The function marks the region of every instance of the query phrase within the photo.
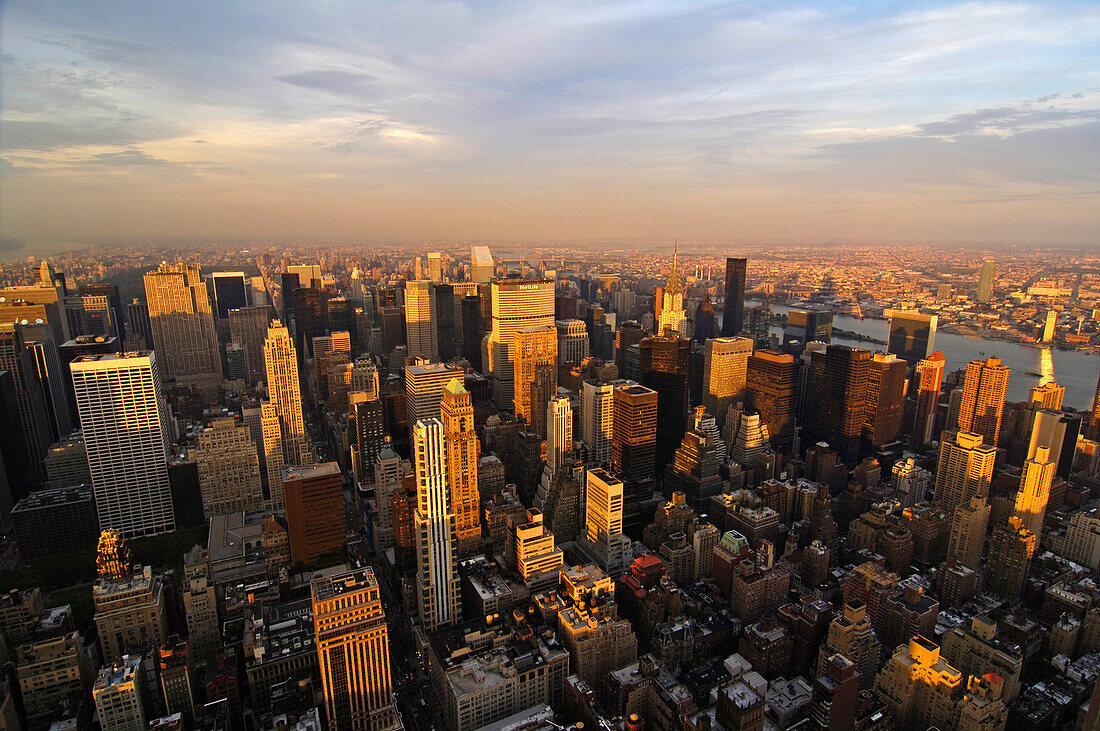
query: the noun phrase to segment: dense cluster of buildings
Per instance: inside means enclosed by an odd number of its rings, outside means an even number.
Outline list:
[[[718,286],[673,255],[668,275],[620,274],[498,259],[477,245],[469,256],[375,257],[350,268],[251,257],[246,270],[203,273],[197,263],[162,263],[142,278],[143,295],[124,308],[119,288],[99,281],[78,287],[43,261],[33,282],[0,290],[0,492],[0,520],[28,562],[82,550],[97,556],[88,622],[28,586],[0,596],[0,729],[261,729],[542,728],[689,729],[1098,728],[1100,658],[1100,417],[1065,405],[1065,388],[1047,379],[1019,402],[1008,401],[1009,367],[990,355],[951,373],[935,344],[938,314],[915,303],[893,307],[883,352],[832,342],[832,310],[792,307],[779,336],[768,308],[747,306],[749,261],[730,257]],[[135,563],[129,545],[203,525],[207,539],[161,567]],[[994,296],[993,267],[982,265],[972,300],[983,306]]]

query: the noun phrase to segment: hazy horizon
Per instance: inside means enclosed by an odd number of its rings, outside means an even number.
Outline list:
[[[1100,206],[1100,8],[1086,3],[977,2],[937,3],[912,11],[878,3],[806,3],[776,11],[769,3],[680,2],[534,3],[418,2],[273,6],[231,2],[207,6],[15,1],[0,13],[0,237],[31,243],[146,239],[350,242],[485,241],[516,242],[697,242],[752,246],[838,243],[982,246],[1008,244],[1096,248]]]

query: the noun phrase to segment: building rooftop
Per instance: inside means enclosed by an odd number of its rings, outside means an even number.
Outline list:
[[[140,667],[141,657],[137,655],[126,655],[115,663],[101,668],[93,688],[93,692],[100,691],[130,682],[133,680]]]
[[[297,480],[314,478],[335,475],[340,475],[341,471],[338,463],[333,461],[301,466],[294,466],[284,467],[283,472],[284,481],[289,480]]]

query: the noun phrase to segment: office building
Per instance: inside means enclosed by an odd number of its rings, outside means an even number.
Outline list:
[[[967,365],[958,415],[957,425],[960,430],[981,435],[986,443],[996,447],[999,443],[1001,425],[1006,393],[1011,369],[1002,365],[999,358],[990,357],[985,360],[972,360]]]
[[[389,654],[388,630],[378,582],[371,568],[367,567],[342,574],[314,579],[310,586],[317,658],[329,730],[334,731],[383,731],[403,728],[395,704]]]
[[[935,477],[934,501],[943,511],[952,512],[957,506],[968,503],[974,497],[984,498],[988,496],[997,450],[991,445],[984,443],[981,435],[960,431],[942,433]]]
[[[82,298],[96,298],[95,306],[102,308],[105,302],[110,325],[109,334],[117,337],[119,342],[125,342],[127,337],[126,325],[123,318],[126,313],[122,307],[120,294],[118,286],[110,283],[101,282],[81,285],[80,292]]]
[[[345,510],[341,469],[335,461],[305,466],[288,466],[284,468],[282,480],[289,539],[291,560],[296,565],[313,565],[321,558],[343,551],[346,543],[346,527],[343,518]]]
[[[231,340],[243,350],[247,384],[253,385],[266,379],[266,369],[264,355],[264,347],[271,319],[271,309],[265,306],[235,308],[228,312]]]
[[[784,344],[795,341],[801,342],[804,346],[812,342],[830,343],[833,323],[833,312],[825,310],[808,308],[793,308],[788,311],[788,318],[783,337]]]
[[[219,320],[227,320],[231,310],[247,307],[250,303],[249,298],[251,287],[250,281],[243,272],[228,272],[221,271],[210,274],[214,299],[214,310]]]
[[[363,398],[366,394],[357,391],[350,394],[349,425],[353,438],[351,446],[352,458],[352,471],[357,481],[368,483],[373,481],[375,459],[384,446],[386,435],[384,420],[384,410],[380,400]]]
[[[304,424],[298,366],[298,353],[286,327],[278,320],[274,320],[270,325],[264,347],[264,354],[269,400],[278,417],[284,465],[306,465],[312,461],[312,453]]]
[[[872,454],[898,439],[900,430],[904,405],[907,368],[906,361],[892,354],[874,353],[868,369],[866,404],[865,405],[866,414],[863,426],[863,444],[866,454]]]
[[[208,516],[245,511],[249,512],[262,509],[264,500],[258,452],[249,427],[243,423],[238,424],[232,416],[212,420],[198,435],[198,446],[188,451],[189,458],[197,463],[204,513]]]
[[[1051,486],[1055,475],[1056,457],[1047,446],[1038,446],[1033,457],[1025,462],[1015,501],[1014,514],[1021,519],[1023,526],[1036,536],[1037,542],[1041,537]]]
[[[994,527],[989,540],[989,550],[986,566],[985,585],[986,591],[1009,602],[1018,601],[1022,596],[1030,562],[1038,543],[1038,536],[1026,528],[1019,517],[1013,516],[1006,521],[997,523]]]
[[[912,435],[915,447],[929,445],[935,436],[936,415],[944,376],[945,358],[941,352],[936,351],[917,362],[915,369],[915,402]]]
[[[183,385],[193,385],[209,391],[218,387],[222,379],[221,362],[213,313],[206,284],[201,277],[199,266],[194,264],[172,264],[162,263],[156,271],[145,273],[144,282],[155,351],[161,364],[162,376],[165,380],[174,380]]]
[[[1088,432],[1088,438],[1094,441],[1100,441],[1100,377],[1098,377],[1097,384],[1091,411],[1092,411]]]
[[[60,552],[88,547],[94,543],[99,533],[94,497],[90,481],[84,484],[46,489],[33,492],[20,500],[11,511],[12,530],[21,552],[28,557],[34,558]]]
[[[606,466],[611,464],[612,460],[614,429],[615,399],[614,395],[615,387],[612,383],[587,378],[582,384],[580,410],[580,435],[587,448],[587,463],[593,466]]]
[[[495,265],[489,248],[485,246],[473,246],[471,249],[471,281],[478,284],[488,283],[495,278]]]
[[[968,676],[981,677],[984,673],[994,672],[1004,680],[1003,699],[1008,703],[1019,695],[1021,687],[1020,678],[1024,660],[1022,648],[999,635],[997,622],[986,615],[977,615],[968,622],[957,625],[944,635],[941,650],[943,657],[952,665]]]
[[[258,440],[253,431],[253,437],[256,441],[258,454],[260,458],[261,480],[268,509],[273,511],[284,510],[285,504],[282,483],[282,473],[284,465],[282,430],[278,413],[274,405],[266,401],[262,401],[258,410],[259,432]],[[249,409],[245,409],[247,419]]]
[[[807,409],[808,413],[806,443],[826,442],[836,451],[840,460],[852,468],[859,460],[861,436],[866,419],[868,388],[872,355],[870,351],[843,345],[829,345],[825,353],[812,353],[810,391],[807,395]]]
[[[688,396],[688,379],[690,368],[690,341],[679,336],[665,337],[650,337],[644,338],[640,346],[639,379],[642,385],[657,392],[658,396],[657,433],[655,464],[657,471],[662,472],[665,466],[673,460],[674,454],[687,428]]]
[[[0,323],[0,371],[7,371],[11,378],[11,394],[14,398],[18,410],[10,411],[11,404],[4,404],[19,422],[22,446],[18,460],[7,468],[14,475],[20,466],[31,474],[38,474],[41,462],[48,447],[52,442],[49,419],[46,410],[46,399],[36,366],[32,346],[27,339],[27,329],[21,323]]]
[[[926,358],[933,352],[938,320],[938,316],[920,313],[919,311],[888,309],[883,314],[890,319],[888,352],[904,360],[911,366]]]
[[[182,597],[188,632],[188,650],[196,660],[203,661],[213,657],[221,647],[221,626],[218,618],[217,603],[207,552],[196,544],[183,558],[184,582]]]
[[[989,504],[984,497],[972,497],[970,500],[957,506],[954,510],[948,548],[948,558],[976,571],[981,565],[981,558],[991,511]]]
[[[992,259],[984,259],[981,265],[975,300],[979,303],[989,303],[992,298],[993,287],[993,283],[995,272],[995,265]]]
[[[464,370],[457,366],[450,366],[440,363],[428,363],[421,360],[404,367],[405,383],[405,397],[407,418],[410,429],[419,421],[439,417],[441,404],[446,386],[454,379],[464,380]]]
[[[818,658],[817,671],[819,675],[826,674],[829,658],[835,655],[840,655],[849,660],[855,665],[859,673],[859,684],[862,689],[867,690],[872,689],[881,651],[880,642],[873,629],[871,621],[864,603],[857,600],[844,603],[843,612],[834,616],[830,622],[825,640],[820,649]]]
[[[650,519],[641,506],[651,492],[656,479],[656,451],[658,430],[659,397],[656,391],[637,384],[627,383],[615,386],[613,398],[612,463],[614,472],[626,482],[625,510],[628,529],[633,536]]]
[[[431,630],[459,621],[461,609],[459,579],[457,570],[456,519],[451,503],[447,480],[445,428],[437,417],[416,422],[413,431],[413,436],[417,492],[417,503],[414,516],[417,556],[417,575],[419,616],[426,629]]]
[[[727,257],[726,264],[723,321],[720,335],[727,337],[739,335],[743,329],[743,316],[746,287],[747,258]]]
[[[692,341],[701,345],[709,339],[718,337],[718,326],[713,304],[710,299],[709,295],[705,295],[699,302],[693,314],[693,320]]]
[[[144,692],[143,685],[145,681],[142,655],[125,655],[117,661],[101,668],[92,689],[92,695],[101,728],[105,731],[145,731],[148,718],[143,698]]]
[[[1033,404],[1037,404],[1039,408],[1057,410],[1062,410],[1065,393],[1065,387],[1054,381],[1049,381],[1030,389],[1028,401]]]
[[[688,326],[686,314],[684,308],[684,283],[678,267],[678,246],[670,273],[662,294],[660,314],[657,320],[657,333],[658,337],[686,338],[688,334]]]
[[[668,494],[682,493],[691,507],[697,510],[704,510],[712,497],[722,492],[722,482],[719,472],[720,462],[718,445],[721,441],[698,429],[694,429],[685,433],[677,450],[673,461],[665,468],[663,491]]]
[[[554,281],[547,279],[533,280],[505,280],[492,282],[491,320],[492,328],[485,343],[487,360],[486,366],[489,370],[493,388],[493,396],[498,408],[506,410],[513,408],[513,399],[515,384],[513,343],[516,333],[524,329],[553,327],[555,322],[554,303]]]
[[[761,421],[767,428],[772,446],[783,454],[789,452],[793,445],[798,399],[799,371],[800,363],[792,355],[769,350],[758,350],[748,358],[746,373],[746,408],[758,412]]]
[[[150,566],[135,566],[131,574],[129,566],[123,566],[120,571],[111,575],[103,571],[93,585],[92,594],[95,624],[104,659],[110,662],[132,652],[142,653],[165,642],[168,634],[165,593],[161,577],[153,574]]]
[[[168,406],[162,398],[158,357],[150,351],[84,357],[70,365],[95,497],[100,527],[117,529],[127,537],[153,534],[173,530],[175,526],[167,472],[167,451],[170,443]],[[125,458],[125,470],[119,461]]]
[[[557,391],[558,338],[557,329],[551,326],[539,326],[519,330],[514,334],[513,349],[514,375],[514,410],[517,420],[527,425],[529,431],[542,436],[546,434],[545,414],[547,405]]]
[[[705,347],[703,378],[703,395],[702,402],[708,413],[715,417],[720,428],[725,423],[726,413],[733,402],[744,402],[746,397],[748,361],[753,354],[753,341],[749,338],[732,336],[706,340]]]
[[[1094,507],[1089,507],[1072,513],[1066,532],[1064,544],[1060,554],[1074,562],[1094,569],[1100,569],[1100,508]]]
[[[564,560],[562,551],[556,545],[554,534],[544,524],[542,512],[536,508],[527,509],[524,519],[517,516],[512,519],[515,524],[509,540],[510,544],[506,552],[515,570],[519,573],[531,594],[553,588],[558,582],[558,575]]]
[[[434,362],[439,360],[439,349],[437,327],[437,304],[431,281],[419,280],[405,282],[405,317],[408,354],[415,357],[422,357]]]
[[[907,646],[898,647],[876,679],[875,692],[884,701],[899,728],[955,728],[956,707],[962,687],[962,673],[941,657],[940,647],[921,635],[910,639]]]
[[[52,339],[43,338],[26,344],[33,361],[46,413],[51,441],[57,441],[71,433],[74,427],[72,410],[69,398],[71,379],[67,363],[61,364],[58,347]]]
[[[480,446],[474,426],[474,412],[470,396],[458,378],[453,378],[444,389],[440,417],[444,430],[445,444],[445,459],[451,509],[455,517],[455,542],[458,557],[465,557],[480,552],[482,545],[482,533],[480,519],[480,496],[478,490],[478,464],[480,457]]]
[[[66,633],[64,629],[57,628],[58,636],[44,637],[12,648],[13,658],[29,729],[47,728],[64,717],[72,718],[78,725],[87,719],[81,718],[86,712],[82,709],[88,672],[83,654],[84,648],[79,632]],[[20,726],[6,726],[13,731]],[[68,606],[61,611],[68,613]],[[71,623],[71,617],[65,619]]]
[[[609,672],[638,661],[638,643],[631,624],[628,620],[619,618],[614,595],[614,578],[605,574],[599,567],[591,564],[562,567],[559,593],[563,601],[570,604],[558,613],[557,635],[570,654],[570,670],[595,688],[604,688]]]
[[[585,511],[586,516],[585,533],[578,546],[587,558],[609,576],[616,579],[626,572],[632,559],[629,539],[623,533],[624,487],[622,480],[600,468],[587,471],[587,481]]]
[[[568,363],[579,364],[589,355],[589,338],[585,321],[576,319],[556,321],[555,326],[558,333],[558,364],[564,364]]]
[[[443,282],[443,273],[442,254],[438,252],[429,252],[427,256],[427,269],[428,279],[433,283],[438,284]]]

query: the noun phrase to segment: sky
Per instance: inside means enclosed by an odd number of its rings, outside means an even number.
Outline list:
[[[9,0],[0,4],[0,237],[42,242],[187,237],[253,241],[668,241],[719,243],[1003,243],[1100,247],[1100,3],[968,2],[964,3],[834,2],[805,3],[619,0],[476,2],[432,1],[222,2]]]

